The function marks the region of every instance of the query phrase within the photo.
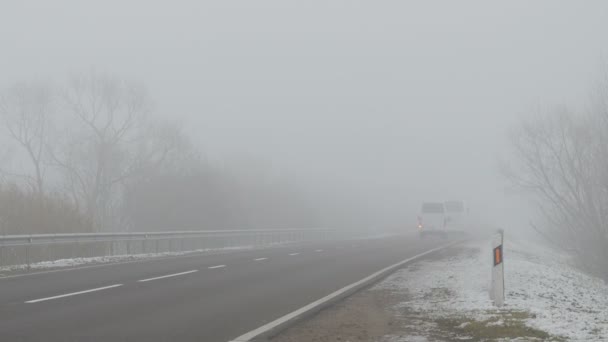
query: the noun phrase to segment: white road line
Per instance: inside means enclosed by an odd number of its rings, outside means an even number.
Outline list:
[[[162,276],[151,278],[146,279],[138,280],[138,282],[146,282],[150,281],[155,280],[178,276],[192,273],[197,272],[199,271],[197,270],[192,270],[188,271],[172,274]]]
[[[301,254],[299,253],[291,253],[288,255],[293,256],[295,256]]]
[[[453,245],[462,241],[455,241],[419,254],[394,264],[374,273],[369,276],[342,288],[326,296],[277,319],[260,327],[242,335],[232,340],[231,342],[248,342],[252,341],[257,337],[281,326],[285,326],[289,323],[294,321],[302,317],[316,309],[321,308],[328,303],[338,298],[342,298],[355,291],[380,279],[408,263],[431,253]]]
[[[260,261],[267,260],[267,258],[263,257],[264,258],[259,258],[253,260],[255,261]]]
[[[97,288],[82,291],[76,292],[60,295],[49,297],[38,299],[27,301],[24,303],[34,303],[51,300],[66,297],[93,292],[99,291],[103,290],[122,286],[124,284],[117,284],[113,285]]]
[[[323,252],[323,250],[322,249],[319,249],[315,250],[315,252]]]
[[[226,267],[226,265],[218,265],[209,267],[207,268],[212,269],[222,268]]]

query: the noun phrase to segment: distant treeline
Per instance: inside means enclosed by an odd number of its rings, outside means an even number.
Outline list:
[[[0,96],[0,234],[52,233],[106,231],[128,231],[271,228],[304,228],[318,225],[315,210],[300,192],[286,181],[249,173],[245,170],[216,165],[205,159],[176,123],[152,114],[151,99],[143,86],[107,74],[89,72],[76,75],[59,85],[30,82],[17,83],[3,90]]]

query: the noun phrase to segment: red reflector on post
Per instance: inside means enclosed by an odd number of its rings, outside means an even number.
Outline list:
[[[494,248],[494,264],[495,266],[501,264],[503,260],[502,249],[502,245],[498,246],[499,247]]]

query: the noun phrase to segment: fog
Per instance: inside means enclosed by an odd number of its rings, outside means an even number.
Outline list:
[[[216,164],[241,167],[242,173],[257,172],[292,183],[310,200],[328,204],[327,210],[378,226],[412,226],[421,201],[466,200],[472,212],[499,226],[521,226],[528,221],[529,210],[520,197],[512,195],[499,171],[500,161],[508,157],[508,129],[540,107],[565,104],[583,108],[604,61],[608,45],[608,2],[517,1],[505,3],[477,1],[210,1],[4,1],[0,13],[0,87],[22,80],[61,81],[72,73],[95,69],[135,80],[145,85],[153,98],[155,114],[179,121],[197,146]]]

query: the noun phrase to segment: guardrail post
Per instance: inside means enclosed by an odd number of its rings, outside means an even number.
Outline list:
[[[501,228],[494,238],[492,244],[492,258],[493,262],[492,273],[492,281],[490,293],[490,296],[496,306],[502,306],[504,303],[504,259],[503,250],[504,232]]]
[[[30,237],[28,240],[28,245],[27,243],[25,252],[26,256],[26,260],[27,268],[28,272],[31,268],[30,255],[30,246],[32,242],[32,240]]]

